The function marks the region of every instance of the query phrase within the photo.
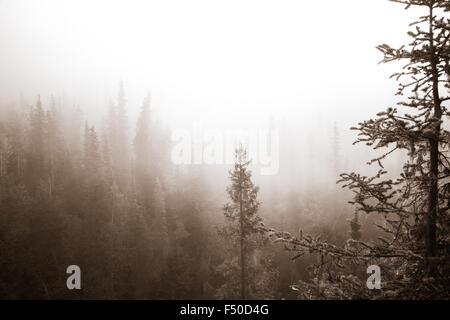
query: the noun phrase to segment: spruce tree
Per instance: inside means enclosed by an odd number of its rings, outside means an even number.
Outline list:
[[[29,190],[33,193],[39,185],[41,179],[45,177],[46,169],[46,124],[45,113],[41,101],[40,96],[38,96],[36,106],[31,109],[30,120],[30,127],[28,139],[28,153],[26,161],[26,177]]]
[[[150,196],[153,191],[150,174],[151,159],[150,136],[150,106],[151,98],[149,93],[144,100],[141,108],[141,112],[138,119],[136,129],[136,134],[133,145],[135,157],[134,180],[139,202],[147,206],[148,207],[150,203]]]
[[[168,225],[164,191],[160,182],[159,179],[156,179],[155,185],[153,193],[152,214],[153,212],[152,219],[150,225],[152,226],[154,239],[153,243],[155,246],[155,250],[154,248],[155,255],[153,258],[157,261],[157,265],[154,269],[159,271],[165,267],[165,263],[167,259],[169,248],[169,244]]]
[[[353,202],[362,211],[367,213],[376,212],[384,215],[389,225],[384,230],[392,235],[401,248],[415,251],[425,258],[426,275],[435,276],[438,255],[438,248],[446,245],[446,233],[437,226],[447,226],[448,219],[442,191],[439,187],[439,181],[448,176],[449,165],[448,150],[448,131],[443,129],[444,116],[449,114],[443,104],[450,99],[448,92],[450,85],[448,74],[448,63],[450,56],[450,23],[444,12],[449,9],[448,1],[427,0],[421,1],[414,0],[400,1],[393,1],[406,4],[406,8],[417,6],[425,9],[425,15],[412,23],[415,28],[407,33],[412,39],[408,45],[396,49],[384,44],[377,47],[384,54],[383,63],[395,61],[405,62],[402,70],[392,75],[399,82],[397,95],[406,97],[395,106],[377,114],[377,118],[365,121],[351,129],[359,131],[357,143],[362,142],[376,149],[389,149],[380,156],[368,162],[380,166],[377,176],[367,178],[355,173],[343,174],[342,181],[356,192]],[[384,170],[383,161],[396,150],[405,150],[410,158],[404,163],[402,172],[396,180],[382,178],[388,173]],[[439,232],[444,237],[440,239]],[[414,223],[408,224],[412,219]]]
[[[404,97],[397,105],[377,114],[376,118],[361,122],[352,129],[358,131],[357,143],[363,143],[375,149],[383,150],[382,154],[368,162],[379,166],[378,173],[370,178],[354,172],[342,174],[340,182],[354,192],[352,203],[358,212],[378,214],[382,222],[377,225],[385,235],[378,237],[379,241],[375,243],[365,243],[356,239],[350,239],[342,248],[316,238],[301,234],[297,236],[266,229],[276,240],[288,244],[288,249],[294,251],[297,258],[307,252],[326,253],[330,264],[334,264],[336,275],[327,283],[327,298],[357,297],[380,298],[447,298],[449,294],[449,241],[448,234],[450,230],[447,184],[450,170],[449,147],[449,132],[444,129],[444,121],[449,114],[445,105],[449,98],[450,20],[446,12],[450,10],[449,2],[436,0],[392,0],[395,2],[424,9],[425,14],[410,24],[414,29],[408,32],[411,42],[396,49],[384,44],[377,47],[384,54],[383,63],[395,61],[405,62],[403,68],[392,76],[399,82],[397,95]],[[364,279],[358,279],[350,274],[343,274],[342,267],[344,261],[358,263],[363,268],[369,264],[378,264],[382,271],[382,290],[365,290]],[[397,150],[406,151],[408,158],[403,165],[400,175],[394,180],[384,167],[384,160]],[[299,291],[306,290],[311,285],[300,282]]]
[[[120,79],[119,88],[117,110],[117,116],[116,129],[117,129],[115,149],[115,159],[117,175],[119,186],[123,189],[127,187],[129,168],[129,151],[128,128],[128,120],[126,110],[126,103],[124,87],[122,79],[121,81]]]
[[[224,214],[229,224],[224,228],[223,233],[232,239],[239,246],[240,280],[240,299],[247,299],[248,274],[247,265],[246,261],[251,252],[249,246],[249,237],[258,233],[258,227],[262,219],[258,216],[259,203],[257,196],[259,189],[252,181],[252,174],[248,167],[252,161],[247,158],[247,151],[241,144],[235,151],[235,158],[234,169],[228,173],[232,184],[227,189],[228,196],[232,201],[224,206]]]
[[[355,211],[354,216],[350,221],[350,232],[351,239],[356,240],[360,240],[361,238],[361,230],[360,232],[361,226],[358,216],[358,212],[356,211]]]

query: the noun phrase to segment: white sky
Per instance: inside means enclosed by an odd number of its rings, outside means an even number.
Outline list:
[[[176,124],[201,117],[231,120],[243,111],[250,117],[253,112],[269,111],[278,115],[284,114],[293,119],[306,119],[317,113],[329,121],[336,119],[347,125],[370,116],[394,102],[395,82],[387,78],[396,66],[377,66],[382,55],[374,47],[380,43],[401,44],[406,38],[407,25],[415,15],[414,11],[405,11],[402,6],[385,0],[259,1],[238,0],[134,1],[0,0],[0,97],[15,98],[22,92],[32,100],[39,92],[46,100],[51,93],[58,94],[64,93],[97,115],[102,112],[108,97],[116,98],[118,79],[122,77],[125,83],[131,118],[135,117],[145,93],[150,89],[153,99],[153,106],[171,113],[171,121]]]

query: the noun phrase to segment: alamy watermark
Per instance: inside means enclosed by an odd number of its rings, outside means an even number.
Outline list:
[[[67,278],[66,285],[69,290],[77,289],[81,289],[81,270],[79,266],[75,265],[71,265],[67,267],[66,272],[66,273],[71,275]]]
[[[377,289],[381,289],[381,270],[379,266],[377,265],[370,265],[367,269],[367,274],[371,274],[368,278],[366,282],[366,285],[369,290]]]
[[[220,164],[233,164],[235,149],[240,143],[246,147],[248,156],[252,160],[252,164],[260,166],[260,175],[274,175],[278,173],[279,167],[279,134],[277,129],[227,129],[223,130],[203,128],[197,124],[192,130],[183,129],[179,129],[172,131],[171,139],[174,144],[171,153],[171,160],[175,165],[186,164],[205,164],[209,165]]]

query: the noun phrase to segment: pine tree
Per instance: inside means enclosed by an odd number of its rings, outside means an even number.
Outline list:
[[[229,173],[231,182],[231,186],[226,189],[231,201],[224,206],[224,214],[228,222],[228,226],[223,230],[225,235],[232,238],[239,245],[240,257],[240,299],[247,299],[247,291],[248,281],[246,260],[248,259],[247,256],[251,254],[248,244],[249,237],[254,234],[258,233],[257,228],[261,221],[261,219],[257,212],[260,205],[257,196],[259,188],[255,186],[251,179],[251,172],[248,168],[251,162],[247,157],[247,151],[241,144],[235,151],[235,159],[234,170]]]
[[[354,216],[350,221],[350,233],[351,239],[356,240],[360,240],[361,238],[361,231],[360,233],[361,225],[359,221],[358,214],[357,210],[356,212],[355,210]]]
[[[112,187],[112,186],[114,182],[114,178],[112,164],[111,153],[110,149],[109,142],[105,136],[102,140],[102,159],[103,165],[105,172],[105,178],[108,185],[108,186]]]
[[[425,0],[396,1],[405,4],[407,8],[414,6],[425,7],[427,14],[413,23],[415,30],[407,32],[413,42],[396,50],[385,43],[377,47],[384,55],[382,62],[405,61],[403,69],[393,75],[399,82],[397,95],[402,96],[407,95],[406,99],[398,103],[398,107],[391,107],[377,114],[378,118],[362,122],[354,130],[360,131],[357,142],[364,142],[375,149],[388,148],[389,150],[369,162],[380,165],[379,173],[373,178],[366,178],[354,173],[341,175],[349,187],[357,191],[353,202],[364,212],[377,212],[385,215],[392,214],[396,215],[398,219],[387,218],[389,226],[386,231],[394,235],[396,240],[402,243],[401,247],[416,251],[426,259],[426,275],[435,276],[438,247],[445,244],[439,240],[438,225],[448,225],[444,212],[448,209],[443,206],[442,190],[439,190],[439,180],[446,177],[449,169],[447,132],[442,126],[446,110],[442,103],[450,99],[450,96],[441,96],[442,88],[450,89],[447,66],[450,53],[449,38],[450,34],[449,19],[445,17],[443,10],[448,9],[448,1]],[[396,150],[404,150],[408,152],[409,160],[404,164],[401,176],[395,180],[381,180],[386,173],[382,164],[383,160]],[[415,219],[415,224],[408,228],[409,235],[399,241],[398,232],[405,228],[405,221],[411,217]],[[369,203],[369,199],[375,200],[376,204]]]
[[[22,177],[25,144],[24,143],[24,126],[23,121],[17,113],[12,111],[8,116],[6,120],[6,124],[4,125],[3,162],[2,171],[4,175],[16,178],[16,180]]]
[[[297,236],[265,229],[279,241],[289,244],[289,248],[299,256],[307,252],[318,253],[325,252],[338,269],[344,260],[365,265],[376,262],[383,271],[383,291],[365,291],[363,280],[341,273],[328,285],[328,298],[333,297],[421,298],[445,298],[449,296],[449,242],[448,233],[450,229],[445,184],[439,183],[448,177],[450,171],[448,153],[449,148],[448,131],[444,130],[444,116],[450,115],[442,103],[450,100],[450,96],[441,95],[450,88],[448,64],[450,53],[450,21],[444,12],[450,10],[449,1],[427,0],[392,0],[410,7],[415,6],[426,9],[426,14],[411,24],[416,29],[407,33],[413,40],[408,44],[396,49],[384,44],[377,47],[384,55],[382,62],[405,61],[403,69],[393,75],[399,82],[397,95],[407,97],[397,105],[377,114],[377,118],[365,121],[351,129],[359,131],[356,143],[363,143],[375,149],[385,149],[384,153],[368,163],[380,166],[378,173],[371,178],[354,172],[341,174],[341,182],[354,192],[353,204],[358,212],[378,214],[383,223],[377,225],[385,235],[376,243],[365,243],[351,239],[342,248],[309,236]],[[384,160],[397,150],[406,150],[409,159],[404,163],[400,176],[395,179],[385,178],[388,174],[383,165]],[[304,290],[309,285],[303,285],[296,290]]]
[[[47,126],[46,130],[47,160],[48,175],[49,193],[51,197],[64,176],[64,171],[66,170],[68,161],[66,152],[66,148],[63,135],[61,130],[62,120],[62,116],[59,109],[56,106],[55,98],[52,95],[51,102],[51,106],[49,110],[47,110],[46,117],[46,122]]]
[[[154,239],[155,251],[156,255],[154,258],[158,261],[158,265],[155,269],[160,269],[164,268],[166,260],[168,255],[169,245],[168,226],[165,199],[164,193],[159,179],[156,179],[155,186],[153,193],[153,199],[154,199],[152,207],[153,215],[151,223],[153,227],[153,234],[156,239]]]
[[[136,136],[135,137],[133,146],[135,155],[135,160],[134,177],[135,185],[139,198],[140,203],[148,206],[151,200],[150,196],[152,191],[152,187],[150,173],[151,160],[150,131],[150,100],[151,102],[150,94],[148,94],[143,102],[140,115],[137,122]]]
[[[26,178],[28,182],[27,184],[32,194],[40,184],[40,180],[44,178],[46,174],[46,143],[45,145],[46,137],[46,123],[45,114],[39,95],[35,107],[31,109],[30,122],[30,128],[28,140],[29,141],[28,154],[26,162]]]
[[[128,128],[128,120],[126,110],[126,104],[125,93],[122,79],[121,81],[120,79],[119,88],[117,109],[116,132],[116,139],[114,147],[114,156],[117,178],[119,186],[124,190],[127,186],[128,182],[129,162],[129,151]]]
[[[441,95],[442,87],[450,89],[447,68],[450,54],[449,37],[450,32],[449,21],[442,12],[449,9],[448,1],[440,1],[432,0],[422,1],[410,0],[408,1],[394,1],[406,4],[406,7],[415,6],[425,7],[428,13],[413,23],[415,30],[407,33],[413,39],[408,48],[395,49],[385,44],[377,47],[385,55],[382,62],[401,61],[407,60],[402,71],[394,74],[399,83],[397,95],[409,94],[405,101],[398,103],[402,107],[409,108],[410,112],[399,113],[397,108],[390,108],[386,111],[378,114],[379,118],[362,123],[356,129],[360,131],[362,138],[357,141],[364,141],[371,145],[378,141],[377,147],[395,147],[389,153],[397,149],[407,150],[410,156],[410,162],[405,164],[401,182],[405,182],[407,177],[418,175],[411,183],[415,184],[427,199],[426,204],[427,208],[425,213],[418,217],[422,221],[425,228],[425,250],[424,254],[427,259],[428,273],[433,275],[434,271],[433,261],[437,256],[437,220],[440,213],[440,204],[438,182],[442,177],[441,172],[448,165],[447,158],[442,152],[448,149],[448,140],[444,138],[446,134],[441,125],[446,111],[442,103],[450,98]],[[378,163],[388,155],[384,154],[382,158],[374,159]],[[392,187],[393,183],[386,183],[387,188]]]
[[[105,181],[105,171],[103,164],[99,142],[94,126],[89,127],[87,120],[85,126],[84,149],[84,175],[83,175],[85,184],[84,188],[85,200],[84,204],[87,212],[95,212],[98,214],[95,218],[97,222],[104,219],[109,219],[109,215],[106,208],[107,198],[107,187]],[[91,214],[87,213],[89,217]]]
[[[118,133],[119,144],[123,145],[126,143],[127,139],[127,124],[126,103],[125,94],[123,80],[121,79],[119,83],[119,88],[117,110],[117,117],[118,121],[117,125]]]
[[[82,144],[83,130],[82,132],[83,124],[83,113],[79,105],[75,105],[70,111],[68,115],[66,115],[67,119],[65,121],[69,123],[65,125],[66,130],[65,134],[67,138],[67,142],[70,147],[71,155],[72,157],[76,158],[76,162],[81,162],[80,156],[84,155],[83,154]]]

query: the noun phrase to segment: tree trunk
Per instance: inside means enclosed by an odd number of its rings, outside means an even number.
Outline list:
[[[241,271],[241,292],[240,297],[241,301],[246,299],[246,286],[245,265],[244,240],[244,219],[242,193],[242,165],[240,168],[240,176],[241,174],[240,181],[241,183],[239,196],[240,210],[240,239]]]
[[[442,114],[439,95],[438,84],[438,71],[437,67],[438,59],[434,45],[433,34],[433,27],[432,23],[433,15],[432,7],[430,5],[429,22],[430,61],[432,76],[432,87],[434,110],[434,121],[437,122],[434,129],[434,134],[430,141],[430,184],[428,202],[428,214],[426,220],[426,229],[427,233],[426,238],[426,254],[428,262],[428,272],[431,276],[434,272],[433,264],[430,258],[437,256],[436,235],[436,219],[438,207],[438,176],[439,150],[440,122]]]

